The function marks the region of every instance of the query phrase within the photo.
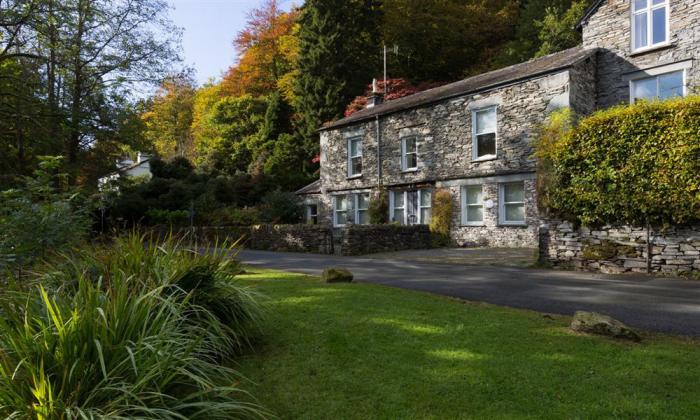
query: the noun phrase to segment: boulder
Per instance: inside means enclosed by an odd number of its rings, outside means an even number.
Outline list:
[[[330,283],[349,283],[353,281],[353,274],[348,270],[344,268],[331,267],[324,270],[321,278],[323,282]]]
[[[638,333],[621,322],[614,319],[608,316],[593,312],[577,311],[574,316],[570,328],[575,331],[578,332],[609,336],[615,338],[624,339],[639,342],[641,338]]]

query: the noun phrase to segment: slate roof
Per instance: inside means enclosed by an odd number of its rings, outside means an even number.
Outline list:
[[[321,183],[320,179],[302,188],[296,192],[297,195],[301,195],[320,194],[321,192]]]
[[[386,102],[374,107],[361,110],[348,117],[326,124],[319,131],[336,128],[371,119],[378,115],[386,115],[422,106],[443,100],[522,81],[568,68],[584,59],[593,55],[598,50],[576,47],[567,50],[525,62],[475,76],[459,81],[424,91],[398,99]]]

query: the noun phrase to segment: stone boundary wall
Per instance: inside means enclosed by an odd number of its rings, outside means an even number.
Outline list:
[[[258,225],[250,227],[250,233],[249,238],[246,242],[246,247],[250,249],[259,250],[327,254],[333,254],[333,235],[332,230],[329,226],[321,225],[298,224],[296,225]]]
[[[551,221],[540,228],[540,260],[559,266],[616,274],[628,272],[647,273],[647,259],[648,249],[646,228],[623,226],[616,227],[608,226],[593,229],[584,227],[575,230],[569,222]],[[700,272],[700,223],[691,226],[670,228],[663,231],[652,231],[650,236],[651,260],[651,270],[655,273],[679,274]]]
[[[242,245],[249,249],[274,251],[328,254],[333,254],[333,234],[330,227],[321,225],[296,224],[298,225],[263,225],[232,227],[205,227],[183,228],[156,227],[149,230],[159,238],[165,238],[170,232],[177,237],[183,237],[188,236],[199,242],[213,243],[226,241],[230,243],[240,240]]]
[[[431,233],[428,226],[422,225],[407,226],[391,225],[348,225],[344,230],[341,249],[342,255],[351,256],[415,249],[427,249],[432,248],[432,240]]]

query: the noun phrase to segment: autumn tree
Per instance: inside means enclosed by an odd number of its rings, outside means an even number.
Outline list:
[[[238,63],[229,70],[222,80],[221,87],[224,94],[231,96],[239,96],[245,94],[260,96],[276,91],[281,80],[290,78],[289,74],[293,71],[293,61],[295,52],[294,28],[298,13],[297,9],[287,12],[281,10],[277,0],[266,0],[261,7],[250,11],[245,29],[239,32],[234,41],[234,45],[239,56]]]
[[[194,151],[193,138],[191,129],[193,122],[193,109],[196,91],[192,78],[187,74],[180,74],[167,77],[163,82],[150,103],[147,110],[142,116],[146,128],[145,135],[159,155],[166,159],[178,156],[191,158]]]
[[[546,13],[542,21],[536,22],[535,26],[539,30],[538,37],[541,43],[535,56],[542,56],[574,47],[580,44],[582,40],[580,32],[575,27],[592,1],[590,0],[577,0],[572,3],[568,9],[560,8],[547,8]]]

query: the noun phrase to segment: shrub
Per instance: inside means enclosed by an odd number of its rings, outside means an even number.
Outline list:
[[[261,201],[260,210],[260,217],[263,222],[277,224],[295,224],[301,222],[303,215],[303,207],[299,199],[293,192],[273,191],[265,195]]]
[[[451,193],[447,190],[441,189],[435,191],[433,195],[432,214],[430,225],[430,230],[433,236],[433,241],[435,246],[448,246],[450,243],[450,230],[453,214],[453,202]]]
[[[382,188],[373,191],[368,208],[368,212],[370,224],[384,224],[388,223],[389,211],[389,195],[386,189]]]
[[[565,123],[554,121],[549,124],[554,129],[544,128],[536,147],[536,154],[546,171],[541,171],[540,194],[544,196],[542,202],[553,215],[586,225],[613,223],[643,225],[649,224],[658,226],[689,223],[700,219],[700,104],[700,97],[692,97],[665,101],[642,102],[601,111],[580,121],[576,126],[569,130]],[[550,136],[546,133],[561,133]]]
[[[172,239],[161,245],[146,247],[137,236],[117,240],[114,249],[78,252],[72,259],[56,265],[39,277],[44,285],[61,285],[47,290],[39,285],[6,293],[0,301],[0,381],[0,415],[15,418],[248,418],[265,415],[258,407],[241,401],[249,398],[236,384],[241,380],[236,372],[222,363],[223,359],[248,341],[248,325],[258,316],[259,310],[250,293],[234,284],[232,280],[239,267],[226,256],[229,250],[200,255],[182,248]]]
[[[63,160],[59,157],[44,157],[33,177],[26,178],[21,188],[0,192],[0,268],[4,265],[16,265],[20,267],[34,262],[51,252],[69,247],[81,241],[86,236],[90,225],[86,203],[81,203],[79,193],[67,187],[67,175],[56,173]]]
[[[190,217],[189,212],[184,210],[175,210],[153,209],[149,209],[146,214],[147,219],[150,224],[159,225],[180,226],[184,226],[188,225]]]

